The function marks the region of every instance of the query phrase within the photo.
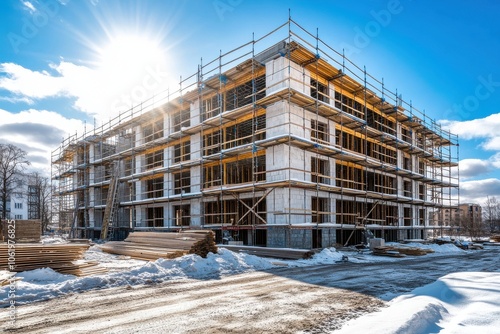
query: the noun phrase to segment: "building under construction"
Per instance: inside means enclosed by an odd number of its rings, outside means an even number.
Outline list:
[[[223,237],[251,245],[275,247],[313,248],[360,243],[366,230],[389,241],[427,237],[436,229],[451,228],[441,223],[428,223],[433,212],[458,204],[458,138],[402,98],[356,64],[290,19],[285,24],[259,39],[255,39],[209,62],[200,64],[194,74],[180,81],[178,89],[168,91],[122,113],[105,125],[65,139],[52,155],[52,177],[57,187],[58,218],[61,225],[71,229],[76,237],[121,239],[131,230],[213,229],[220,243]]]

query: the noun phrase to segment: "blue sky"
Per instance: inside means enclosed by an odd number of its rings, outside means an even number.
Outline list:
[[[107,120],[111,110],[135,103],[140,96],[131,97],[131,91],[153,70],[156,74],[147,93],[177,85],[179,77],[193,74],[201,60],[207,61],[252,39],[252,33],[258,38],[286,21],[290,11],[292,19],[311,32],[319,31],[319,36],[333,48],[345,51],[356,64],[366,67],[368,72],[384,81],[386,87],[401,94],[429,116],[438,120],[460,136],[461,200],[483,203],[485,196],[500,196],[500,65],[500,25],[498,17],[500,2],[492,0],[464,1],[369,0],[365,1],[261,1],[239,0],[130,1],[107,0],[7,0],[0,3],[0,143],[13,143],[28,151],[34,170],[49,170],[50,152],[57,147],[63,137]],[[143,64],[132,63],[131,57],[114,57],[118,52],[145,60]]]

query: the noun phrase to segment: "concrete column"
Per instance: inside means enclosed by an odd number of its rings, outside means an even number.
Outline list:
[[[193,226],[197,227],[201,226],[201,208],[202,202],[201,204],[201,199],[197,198],[196,199],[192,199],[190,202],[191,216],[191,221],[190,225]]]
[[[94,156],[95,152],[95,144],[91,144],[90,146],[89,144],[89,162],[94,162],[95,158]]]
[[[195,167],[191,167],[190,176],[191,174],[191,192],[199,192],[201,189],[201,166],[193,166]]]
[[[281,58],[273,59],[266,63],[266,87],[270,87],[266,91],[266,95],[269,95],[276,91],[289,87],[307,95],[310,95],[309,83],[305,84],[304,85],[306,77],[309,77],[309,71],[297,64],[284,57],[279,57]]]
[[[198,125],[200,122],[200,114],[201,110],[199,100],[195,100],[194,102],[190,104],[190,114],[191,112],[190,119],[190,125],[193,126]]]

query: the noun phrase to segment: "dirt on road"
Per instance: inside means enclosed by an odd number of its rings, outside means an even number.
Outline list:
[[[246,333],[323,333],[338,329],[348,320],[383,307],[388,299],[434,281],[438,278],[451,272],[464,271],[499,271],[498,264],[500,249],[453,255],[411,258],[394,261],[364,264],[350,263],[293,268],[280,268],[262,272],[253,272],[210,280],[185,279],[154,285],[127,287],[91,291],[18,307],[16,326],[4,328],[7,332],[20,333]],[[6,316],[1,314],[0,321],[5,322]]]

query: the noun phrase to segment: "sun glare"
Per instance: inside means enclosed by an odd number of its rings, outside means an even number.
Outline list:
[[[102,87],[103,98],[110,99],[108,112],[114,113],[126,110],[166,90],[170,85],[166,49],[162,47],[159,41],[145,36],[130,34],[123,34],[118,36],[110,37],[106,43],[96,48],[97,52],[96,73],[99,87]]]
[[[114,77],[130,77],[145,71],[154,69],[165,64],[165,54],[157,42],[142,36],[132,35],[122,35],[111,39],[108,45],[104,46],[100,52],[100,66],[101,70]]]

